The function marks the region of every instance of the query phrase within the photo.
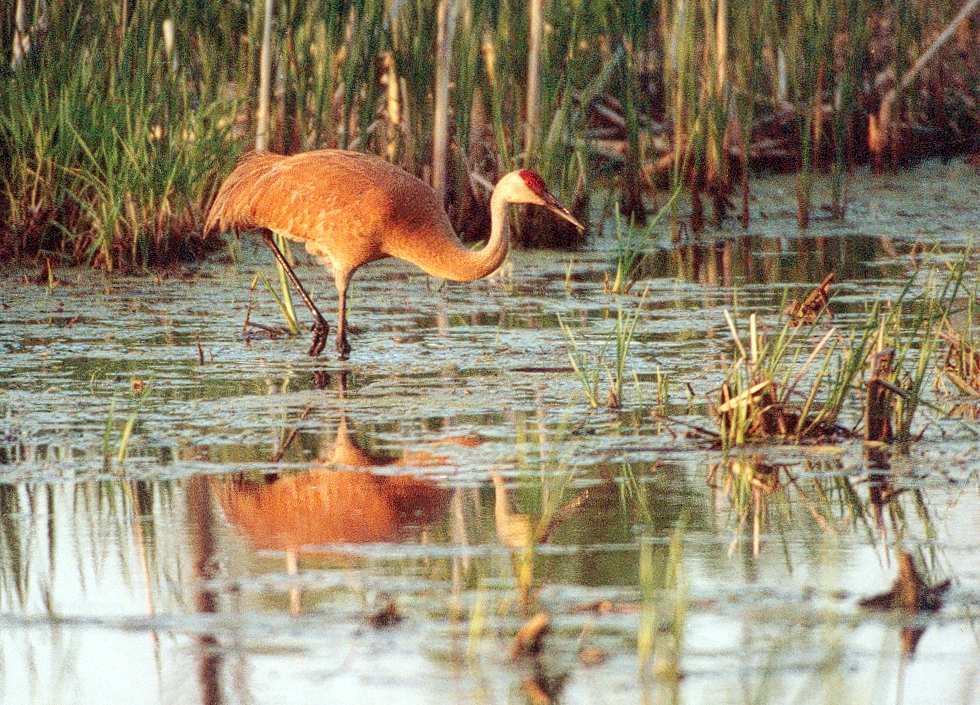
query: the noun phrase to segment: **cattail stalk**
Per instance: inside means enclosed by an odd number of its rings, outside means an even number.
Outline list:
[[[785,51],[782,47],[777,47],[777,98],[780,108],[788,103],[788,70]]]
[[[14,22],[15,25],[11,58],[11,67],[15,69],[20,65],[30,48],[30,35],[28,30],[27,11],[25,0],[17,0]]]
[[[259,152],[266,151],[268,147],[269,120],[271,96],[272,55],[271,44],[273,13],[273,0],[265,0],[263,32],[262,39],[260,65],[259,100],[259,105],[256,118],[256,133],[255,150]]]
[[[727,0],[718,0],[716,12],[716,29],[717,92],[720,93],[724,92],[726,88],[728,56],[728,21]]]
[[[529,5],[528,67],[526,106],[525,163],[529,163],[535,146],[535,140],[539,129],[540,117],[540,69],[541,47],[543,31],[543,0],[530,0]]]
[[[162,32],[164,43],[164,49],[166,57],[170,65],[170,69],[172,73],[176,73],[178,66],[178,62],[175,50],[175,24],[173,18],[169,17],[162,21]]]
[[[432,173],[432,185],[439,197],[440,201],[445,202],[447,188],[447,164],[449,133],[449,83],[453,41],[458,13],[458,0],[440,0],[437,12],[437,19],[435,99],[433,126]]]
[[[398,135],[401,123],[401,106],[399,81],[393,53],[389,51],[384,54],[384,61],[386,81],[386,104],[387,134],[386,157],[389,161],[394,162],[397,155]]]
[[[14,15],[14,29],[10,65],[12,69],[17,69],[27,57],[32,50],[37,48],[48,28],[47,5],[45,0],[39,0],[36,6],[36,11],[32,21],[29,25],[27,4],[26,0],[17,0]]]

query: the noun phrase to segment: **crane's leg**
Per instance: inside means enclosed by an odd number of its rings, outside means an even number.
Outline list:
[[[346,272],[335,272],[335,282],[338,293],[338,328],[336,342],[337,351],[341,360],[348,359],[351,348],[347,340],[346,301],[346,296],[350,278],[350,273]]]
[[[312,357],[317,357],[325,346],[327,336],[329,332],[329,325],[317,308],[282,253],[277,246],[270,231],[263,231],[264,242],[272,251],[276,259],[285,270],[289,278],[314,317],[314,323],[312,327],[313,339],[308,355]]]

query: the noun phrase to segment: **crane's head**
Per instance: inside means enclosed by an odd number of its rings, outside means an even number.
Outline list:
[[[568,221],[579,229],[584,231],[585,227],[548,190],[543,180],[535,171],[524,169],[506,175],[498,183],[497,189],[504,188],[506,200],[513,203],[525,203],[543,206],[562,218]]]

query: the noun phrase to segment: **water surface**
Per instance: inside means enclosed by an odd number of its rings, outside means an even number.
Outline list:
[[[817,221],[806,235],[794,228],[789,179],[771,179],[759,190],[754,225],[745,233],[733,226],[676,243],[658,236],[632,296],[605,294],[616,245],[610,236],[594,239],[587,252],[516,252],[498,276],[468,285],[440,284],[402,262],[377,262],[358,273],[351,298],[351,362],[306,358],[307,337],[270,339],[258,329],[243,339],[242,326],[254,271],[273,273],[272,259],[253,242],[177,277],[111,277],[83,270],[58,271],[63,283],[51,289],[29,283],[34,271],[9,270],[0,284],[0,703],[426,703],[841,702],[971,703],[980,691],[980,496],[977,425],[921,415],[922,439],[883,470],[866,459],[861,445],[753,448],[729,457],[657,415],[656,379],[666,374],[672,394],[662,411],[683,423],[712,427],[707,401],[724,375],[732,347],[722,311],[756,312],[776,327],[784,298],[802,295],[828,271],[838,272],[833,323],[845,327],[862,320],[871,301],[894,297],[916,268],[960,254],[978,234],[980,179],[959,165],[929,164],[901,177],[855,180],[848,222]],[[588,350],[602,350],[620,309],[641,307],[621,411],[591,410],[569,365],[559,315]],[[863,611],[857,602],[890,587],[902,550],[910,553],[928,581],[953,580],[942,611],[913,620]],[[538,658],[510,659],[511,639],[527,615],[549,611],[553,627]],[[324,270],[304,262],[297,270],[329,312],[334,289]],[[274,302],[260,290],[250,318],[269,327],[282,324]],[[391,603],[401,620],[386,627],[371,619]],[[601,654],[598,664],[583,663],[582,649]],[[856,424],[861,410],[851,404],[843,419]]]

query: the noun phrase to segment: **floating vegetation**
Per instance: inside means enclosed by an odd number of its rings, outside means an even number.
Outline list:
[[[892,588],[887,592],[861,600],[859,604],[867,609],[880,610],[894,610],[912,614],[922,611],[934,611],[941,608],[943,594],[951,587],[952,581],[948,579],[933,585],[928,585],[916,568],[912,555],[905,550],[899,553],[899,571]]]
[[[933,612],[942,608],[944,595],[952,585],[952,581],[947,579],[930,586],[916,568],[914,558],[909,552],[903,550],[898,555],[898,574],[891,589],[884,593],[860,600],[860,606],[872,610],[899,612],[907,618],[913,618],[921,612]],[[902,628],[900,636],[903,654],[908,657],[914,655],[918,644],[925,630],[924,626],[916,624],[907,624]]]
[[[526,621],[517,632],[512,643],[510,653],[512,659],[539,654],[542,649],[544,636],[550,631],[551,619],[547,612],[538,612]]]
[[[392,598],[387,598],[382,606],[374,611],[368,616],[367,620],[370,625],[376,629],[382,629],[392,627],[400,623],[404,618],[399,610],[396,602]]]

